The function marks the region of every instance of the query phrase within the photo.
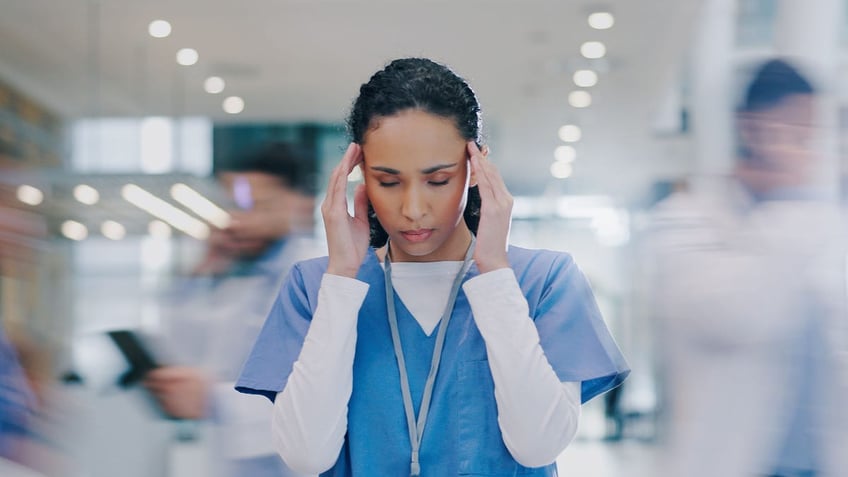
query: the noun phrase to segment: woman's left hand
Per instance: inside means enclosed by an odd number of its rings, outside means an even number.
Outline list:
[[[501,268],[506,268],[510,266],[507,255],[508,239],[511,222],[513,199],[496,167],[486,158],[488,150],[481,151],[473,141],[469,141],[467,145],[471,163],[472,171],[476,178],[477,185],[481,198],[481,206],[474,259],[480,272],[483,273]]]

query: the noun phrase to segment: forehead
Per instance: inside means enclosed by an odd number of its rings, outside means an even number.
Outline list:
[[[813,121],[815,112],[815,99],[812,95],[800,94],[796,94],[785,98],[775,105],[759,111],[754,114],[755,117],[759,117],[766,120],[787,123],[791,124],[796,123],[806,124]]]
[[[391,116],[376,119],[372,128],[365,134],[363,148],[366,162],[370,163],[413,159],[418,160],[429,158],[435,161],[443,161],[447,159],[460,159],[464,153],[466,140],[461,136],[453,118],[447,118],[416,109],[410,109]]]

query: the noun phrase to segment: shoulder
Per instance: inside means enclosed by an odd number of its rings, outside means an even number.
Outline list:
[[[537,266],[544,263],[552,263],[573,262],[573,257],[567,252],[544,249],[534,249],[515,246],[510,245],[508,251],[508,255],[511,261],[518,264],[533,265]]]
[[[305,279],[317,277],[320,281],[320,278],[326,271],[328,265],[329,257],[327,256],[321,256],[301,260],[296,262],[293,267],[293,273],[301,276]]]
[[[547,280],[551,275],[560,273],[568,270],[576,265],[572,256],[566,252],[543,249],[532,249],[514,246],[510,246],[508,252],[509,259],[516,276],[520,282],[528,280],[543,278]]]

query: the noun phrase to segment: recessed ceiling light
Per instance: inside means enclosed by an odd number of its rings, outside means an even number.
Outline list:
[[[238,114],[242,112],[245,106],[244,102],[242,98],[237,96],[231,96],[226,98],[223,102],[222,106],[224,111],[230,114]]]
[[[204,82],[204,88],[207,93],[213,94],[217,94],[222,92],[225,88],[225,81],[221,78],[217,76],[212,76],[207,78]]]
[[[170,23],[164,20],[155,20],[150,23],[148,27],[148,31],[151,36],[155,38],[164,38],[169,36],[172,30]]]
[[[124,226],[117,222],[109,220],[106,221],[101,224],[101,233],[107,238],[114,240],[120,240],[124,238],[126,234],[126,230]]]
[[[189,48],[182,48],[177,52],[176,57],[178,64],[185,66],[190,66],[196,64],[199,58],[199,54],[195,49]]]
[[[567,178],[571,176],[573,172],[573,168],[570,163],[558,161],[556,161],[550,165],[550,172],[552,176],[559,179],[563,179]]]
[[[602,30],[611,28],[615,22],[614,16],[608,12],[596,12],[589,15],[588,20],[589,26],[595,29]]]
[[[559,128],[558,132],[558,136],[562,141],[571,143],[576,142],[580,140],[582,136],[582,132],[580,127],[576,125],[571,124],[567,124]]]
[[[44,200],[44,195],[40,189],[29,185],[22,185],[17,188],[16,195],[19,201],[28,205],[35,206],[40,204]]]
[[[584,69],[586,70],[579,70],[574,73],[573,78],[574,83],[579,87],[586,88],[596,85],[598,81],[598,77],[597,73],[592,70]]]
[[[88,236],[88,231],[86,227],[82,223],[75,221],[71,220],[67,220],[61,224],[61,232],[65,237],[69,239],[78,241],[83,240]]]
[[[582,44],[580,49],[581,53],[585,58],[590,59],[598,59],[603,58],[606,54],[606,47],[602,42],[598,41],[589,41]]]
[[[585,108],[591,105],[592,101],[592,98],[590,93],[586,91],[580,90],[570,92],[568,97],[568,101],[570,105],[576,108]]]
[[[92,205],[97,203],[100,197],[98,191],[94,188],[88,185],[84,184],[80,184],[75,187],[73,191],[73,195],[75,199],[81,203],[88,205]]]

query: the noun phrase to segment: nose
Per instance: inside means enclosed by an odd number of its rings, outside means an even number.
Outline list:
[[[412,222],[416,222],[426,214],[426,200],[423,195],[423,191],[419,187],[411,186],[405,189],[402,197],[401,210],[402,215]]]

